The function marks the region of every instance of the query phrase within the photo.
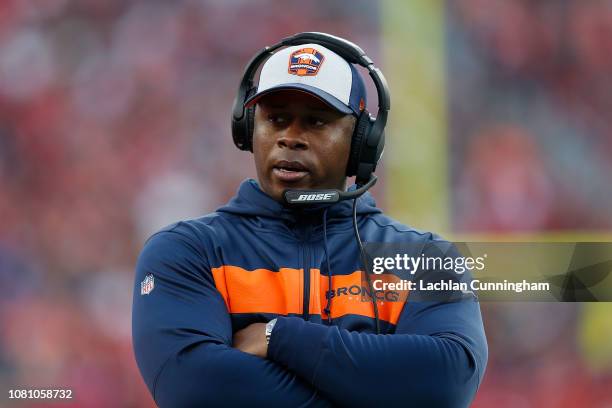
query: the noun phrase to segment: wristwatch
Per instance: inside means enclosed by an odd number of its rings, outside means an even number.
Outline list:
[[[265,330],[266,342],[269,345],[270,340],[273,329],[277,321],[276,317],[266,324]]]

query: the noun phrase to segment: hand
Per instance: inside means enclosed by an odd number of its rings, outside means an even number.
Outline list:
[[[264,323],[253,323],[245,328],[236,332],[234,335],[234,341],[233,343],[234,347],[244,352],[258,356],[262,358],[266,358],[268,345],[267,344],[265,332],[266,324]]]

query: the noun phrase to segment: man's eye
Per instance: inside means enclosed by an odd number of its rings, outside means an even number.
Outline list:
[[[269,115],[268,116],[268,121],[274,124],[282,124],[286,122],[286,117],[283,115],[275,114],[271,114]]]
[[[313,127],[320,127],[326,124],[326,121],[323,119],[319,117],[314,116],[310,116],[308,119],[308,124]]]

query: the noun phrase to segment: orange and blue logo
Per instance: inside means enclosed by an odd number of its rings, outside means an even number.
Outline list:
[[[288,72],[291,74],[301,76],[312,76],[317,75],[324,60],[324,57],[322,53],[313,48],[303,48],[297,50],[290,54]]]

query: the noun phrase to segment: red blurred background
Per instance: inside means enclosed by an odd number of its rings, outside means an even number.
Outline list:
[[[208,213],[229,199],[242,179],[255,176],[249,154],[238,152],[232,144],[229,124],[230,108],[244,64],[260,48],[298,31],[325,31],[349,38],[363,47],[384,69],[385,11],[390,2],[356,1],[232,1],[4,0],[0,3],[0,393],[0,405],[7,403],[8,388],[71,388],[75,395],[71,406],[89,407],[108,406],[145,407],[154,405],[138,373],[131,350],[130,315],[133,265],[143,242],[152,232],[172,221]],[[612,228],[612,39],[612,2],[606,1],[459,0],[443,4],[446,47],[451,232],[608,231]],[[612,358],[610,310],[597,305],[559,304],[485,304],[483,310],[490,347],[489,367],[474,407],[612,407]],[[383,203],[394,199],[382,186],[375,194]],[[32,406],[56,406],[37,402]]]

